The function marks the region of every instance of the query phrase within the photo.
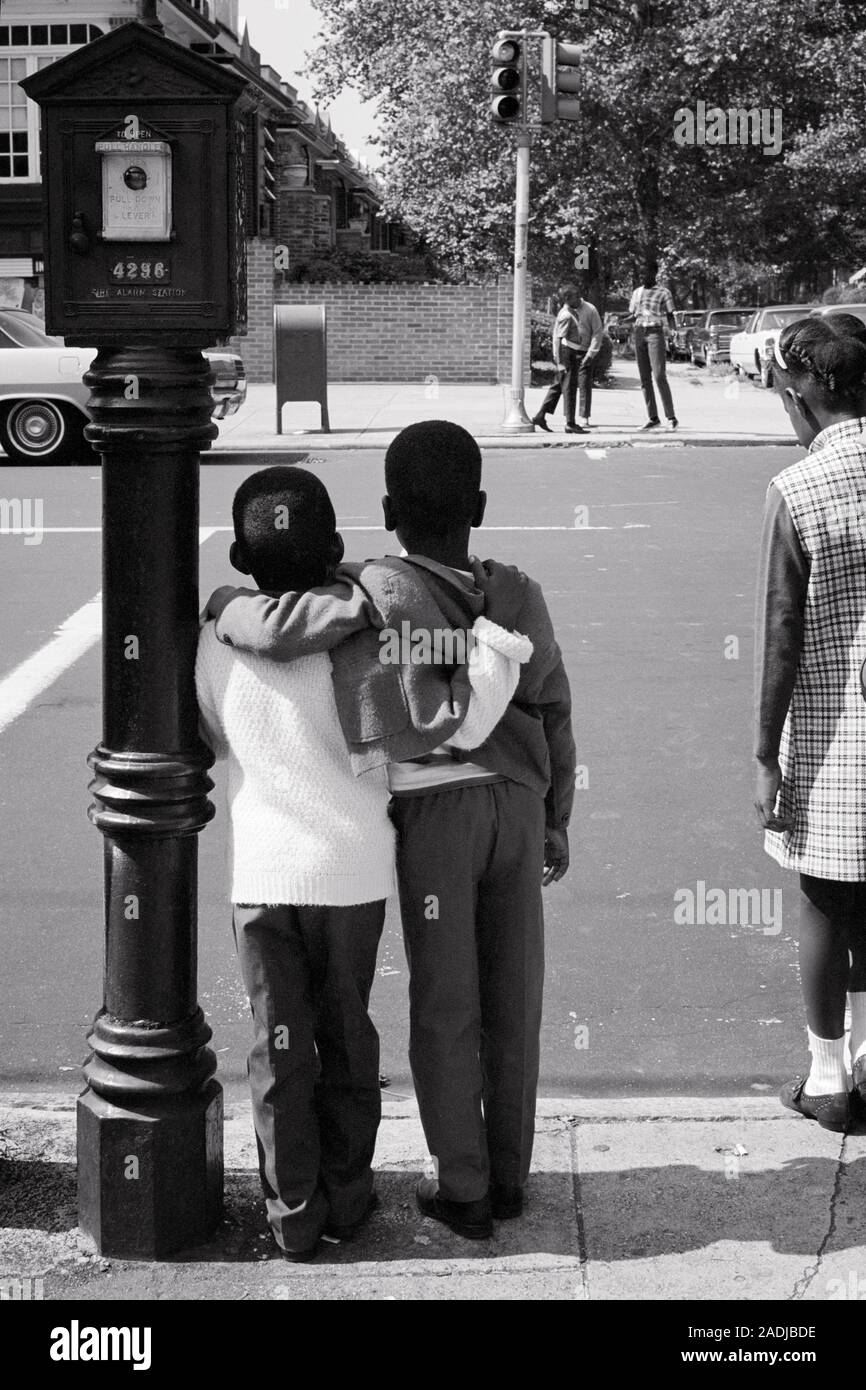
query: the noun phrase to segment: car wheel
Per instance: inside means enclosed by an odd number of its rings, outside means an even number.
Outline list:
[[[85,417],[71,407],[50,400],[24,399],[5,407],[0,416],[0,445],[12,463],[65,463],[80,456],[83,448],[88,448],[83,439]]]
[[[774,384],[773,372],[772,367],[768,362],[761,362],[760,377],[762,387],[766,389],[772,389]]]

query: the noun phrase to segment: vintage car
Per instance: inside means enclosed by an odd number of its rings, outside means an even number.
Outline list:
[[[669,356],[674,360],[685,360],[689,358],[691,339],[694,331],[706,318],[706,310],[684,310],[676,311],[674,315],[675,325],[673,330],[667,330],[666,336]]]
[[[732,337],[730,345],[730,364],[739,374],[751,377],[760,377],[765,386],[765,343],[789,323],[806,316],[810,311],[809,306],[795,305],[776,305],[758,309],[743,329]]]
[[[803,311],[798,317],[805,317],[814,315],[823,316],[843,313],[853,315],[866,323],[866,304],[861,303],[809,306],[801,306]],[[766,339],[762,347],[761,366],[761,381],[764,386],[772,388],[774,381],[774,344],[778,333],[772,332]]]
[[[46,335],[42,321],[22,309],[0,309],[0,446],[11,463],[62,463],[77,459],[87,447],[82,432],[88,421],[87,403],[90,392],[81,379],[96,355],[96,349],[64,346],[63,340]],[[219,419],[234,413],[246,397],[246,376],[242,358],[230,348],[214,348],[204,352],[212,367],[213,417]]]
[[[709,366],[728,361],[731,338],[756,312],[753,307],[705,310],[702,322],[693,329],[689,349],[689,357],[692,364]]]

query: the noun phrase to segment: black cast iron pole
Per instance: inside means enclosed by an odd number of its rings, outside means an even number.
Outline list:
[[[105,1000],[88,1040],[94,1052],[84,1069],[88,1088],[78,1102],[79,1218],[102,1254],[153,1259],[205,1240],[220,1218],[222,1201],[222,1092],[213,1077],[216,1063],[196,991],[197,833],[214,815],[209,798],[211,753],[199,740],[193,669],[198,631],[199,452],[214,439],[209,366],[198,349],[101,348],[85,380],[92,390],[87,437],[103,457],[103,738],[88,760],[93,770],[91,819],[105,837]]]

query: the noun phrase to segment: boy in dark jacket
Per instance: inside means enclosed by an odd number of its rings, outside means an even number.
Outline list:
[[[375,653],[419,604],[433,600],[455,631],[467,633],[485,605],[468,552],[470,530],[482,522],[486,500],[481,488],[481,454],[471,434],[450,422],[430,421],[408,427],[393,441],[386,456],[385,523],[405,548],[405,558],[342,567],[338,583],[326,589],[274,598],[233,589],[218,590],[208,603],[220,640],[282,661],[317,650],[331,650],[338,710],[357,771],[391,760],[392,818],[398,830],[398,882],[410,981],[410,1059],[424,1132],[439,1175],[418,1184],[419,1209],[470,1239],[490,1236],[493,1220],[520,1215],[533,1144],[543,980],[543,921],[540,887],[561,878],[569,867],[567,830],[574,790],[575,752],[571,730],[569,686],[541,589],[529,579],[514,626],[531,640],[534,650],[504,716],[488,740],[469,754],[448,747],[448,712],[430,710],[431,751],[406,761],[399,744],[411,710],[416,729],[425,714],[417,665],[376,663]]]

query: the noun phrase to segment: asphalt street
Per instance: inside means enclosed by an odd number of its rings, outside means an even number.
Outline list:
[[[763,494],[770,477],[798,456],[797,448],[687,448],[657,439],[642,448],[486,452],[487,525],[473,537],[475,553],[518,564],[542,582],[572,680],[579,764],[570,874],[545,892],[548,949],[541,1091],[550,1095],[768,1094],[806,1058],[796,970],[796,882],[764,855],[752,803],[751,702],[754,581]],[[38,545],[21,535],[0,534],[0,909],[4,946],[0,1001],[0,1070],[4,1086],[70,1087],[86,1052],[85,1031],[101,1000],[101,838],[87,821],[87,754],[100,737],[100,659],[92,601],[100,586],[100,472],[92,465],[65,469],[2,468],[0,490],[6,499],[42,499],[44,535]],[[226,821],[222,775],[217,773],[217,819],[200,837],[200,996],[212,1027],[224,1083],[243,1081],[249,1032],[247,1007],[233,951],[223,867]],[[383,553],[395,545],[380,528],[382,452],[369,449],[310,458],[331,490],[351,559]],[[390,904],[372,1002],[394,1095],[406,1091],[407,977],[396,904]],[[228,554],[231,497],[246,468],[206,463],[202,475],[201,592],[231,579]],[[72,617],[58,659],[59,675],[18,712],[4,682]],[[707,909],[715,889],[724,893],[726,911]]]

